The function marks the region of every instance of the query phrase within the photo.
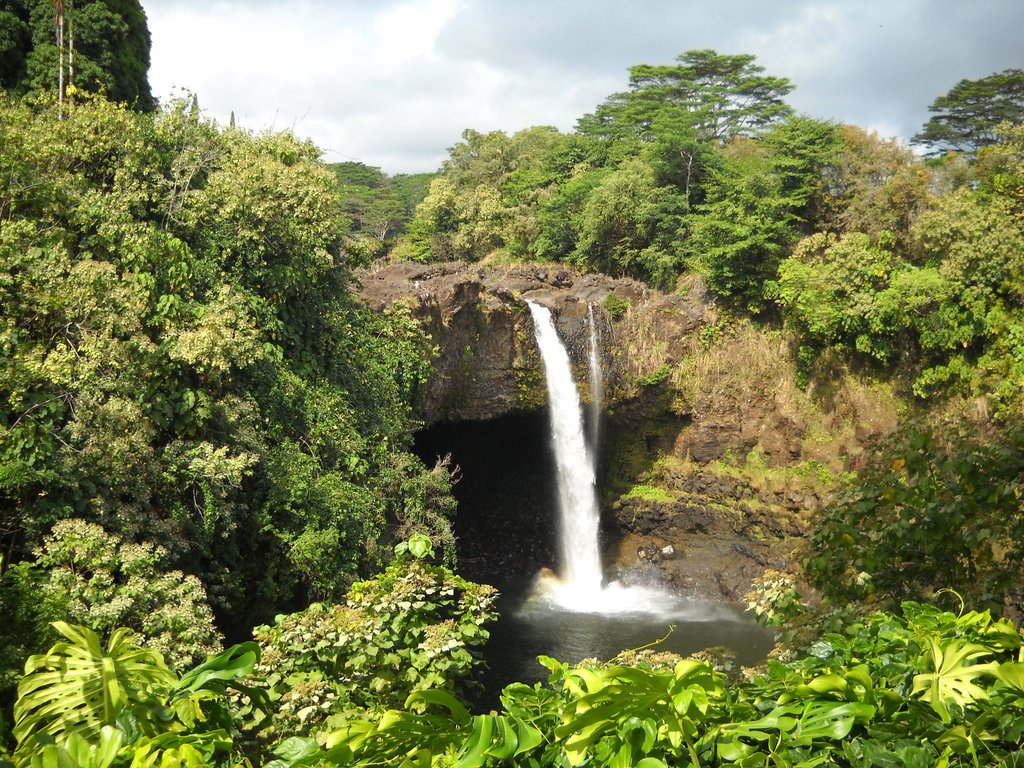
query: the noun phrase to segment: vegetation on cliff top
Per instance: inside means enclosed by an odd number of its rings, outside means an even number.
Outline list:
[[[611,96],[570,135],[537,126],[514,134],[465,132],[394,251],[402,257],[431,260],[506,258],[561,261],[580,269],[633,276],[670,290],[695,271],[725,303],[767,319],[781,318],[800,340],[805,383],[823,349],[838,349],[856,361],[883,369],[896,365],[911,374],[910,392],[921,399],[955,392],[990,396],[997,414],[1018,412],[1022,390],[1021,348],[1024,233],[1021,215],[1021,186],[1024,182],[1024,128],[1002,99],[972,106],[980,115],[978,128],[962,127],[981,147],[972,161],[953,153],[927,163],[896,143],[858,129],[792,114],[783,101],[791,86],[785,79],[767,77],[751,58],[697,51],[682,55],[674,66],[632,68],[629,91]],[[1011,71],[1002,75],[1008,89],[1022,77]]]

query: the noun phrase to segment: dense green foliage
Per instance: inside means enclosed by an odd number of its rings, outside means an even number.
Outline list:
[[[935,154],[951,150],[974,152],[981,148],[999,142],[998,125],[1006,122],[1019,123],[1024,121],[1024,70],[1009,69],[977,80],[962,79],[946,94],[937,98],[928,108],[933,115],[912,141],[928,147]]]
[[[19,93],[57,89],[59,65],[63,60],[65,70],[63,81],[69,96],[75,92],[102,93],[108,98],[142,111],[152,111],[156,106],[148,81],[151,43],[145,13],[139,0],[63,0],[62,4],[48,0],[10,0],[0,12],[0,87]],[[55,9],[59,5],[63,10],[63,53],[58,48]]]
[[[167,669],[159,652],[141,647],[128,629],[117,629],[105,646],[89,628],[58,622],[54,627],[65,638],[46,653],[29,658],[19,689],[13,732],[18,743],[12,759],[17,766],[69,766],[73,768],[106,768],[112,765],[205,766],[231,764],[237,759],[240,734],[237,725],[243,713],[255,723],[270,709],[262,692],[239,681],[252,672],[260,650],[256,643],[242,643],[208,659],[179,678]]]
[[[261,765],[271,746],[384,712],[416,693],[431,698],[468,690],[487,631],[483,626],[493,618],[494,589],[464,581],[447,568],[428,563],[434,555],[428,538],[417,535],[397,547],[400,560],[375,579],[353,585],[345,605],[318,605],[254,630],[259,643],[245,642],[209,658],[179,677],[171,671],[158,651],[143,646],[128,628],[115,629],[106,643],[90,628],[56,621],[54,628],[64,638],[47,652],[30,657],[19,686],[13,726],[15,765],[54,765],[101,768],[113,765],[233,765],[248,755]]]
[[[545,657],[540,660],[552,671],[548,685],[514,684],[504,689],[501,712],[473,716],[451,697],[411,695],[404,708],[365,722],[354,722],[319,739],[330,751],[319,750],[314,740],[289,745],[284,765],[308,765],[320,760],[333,765],[456,765],[468,768],[485,765],[564,766],[756,766],[821,765],[856,766],[1013,765],[1024,742],[1020,714],[1024,701],[1024,678],[1018,657],[1022,637],[1012,625],[975,611],[956,616],[926,605],[905,602],[901,614],[876,613],[832,630],[790,662],[770,661],[764,673],[733,683],[702,661],[654,658],[629,665],[592,663],[572,666]]]
[[[787,116],[793,111],[782,100],[794,87],[784,78],[765,76],[762,67],[755,65],[753,55],[721,55],[712,50],[693,50],[680,55],[673,65],[637,65],[630,68],[629,91],[612,95],[592,114],[581,118],[578,128],[581,134],[616,139],[665,140],[670,137],[683,136],[700,141],[724,142],[735,136],[748,133]]]
[[[314,604],[298,614],[277,617],[273,625],[257,627],[253,633],[265,652],[256,670],[277,709],[262,738],[308,735],[373,711],[379,713],[401,705],[413,692],[432,690],[463,693],[472,689],[473,673],[480,664],[480,649],[489,635],[485,625],[497,617],[493,610],[494,588],[470,583],[443,566],[436,566],[423,559],[434,554],[422,537],[412,537],[410,544],[415,556],[401,558],[373,580],[353,584],[343,605]]]
[[[869,469],[861,474],[847,496],[825,512],[814,533],[815,554],[807,564],[809,575],[838,603],[869,598],[894,604],[903,598],[927,596],[939,585],[950,585],[973,604],[1019,613],[1024,605],[1020,574],[1024,565],[1024,505],[1021,482],[1024,477],[1024,435],[1019,427],[991,435],[959,434],[951,427],[939,433],[919,428],[894,438]]]
[[[916,373],[912,391],[920,397],[951,390],[984,392],[993,396],[998,411],[1016,414],[1022,384],[1020,367],[1024,288],[1024,228],[1008,200],[958,190],[942,198],[917,220],[907,247],[915,258],[899,252],[893,237],[883,234],[874,242],[866,233],[850,233],[839,238],[819,233],[799,243],[792,256],[780,265],[773,295],[799,330],[806,344],[846,348],[885,363],[898,359]]]
[[[434,174],[426,173],[389,176],[378,169],[358,162],[345,162],[326,166],[336,174],[342,198],[342,211],[348,225],[348,253],[368,259],[382,258],[398,236],[404,233],[417,205],[423,200]]]
[[[764,76],[750,56],[723,56],[711,51],[692,51],[679,57],[676,65],[632,67],[629,92],[613,95],[592,114],[580,119],[577,133],[566,135],[548,128],[533,127],[511,136],[466,131],[420,207],[398,254],[419,260],[482,259],[497,254],[510,258],[566,261],[578,268],[639,277],[669,287],[686,268],[701,268],[721,290],[758,305],[762,282],[795,234],[794,227],[812,195],[807,189],[836,128],[807,118],[792,118],[782,99],[793,87],[784,79]],[[753,149],[744,137],[768,130],[777,139],[766,153]],[[768,208],[745,223],[736,219],[764,201]],[[708,254],[703,246],[710,239],[721,251]],[[778,191],[780,199],[765,195],[768,190]],[[737,141],[742,149],[728,151]]]
[[[511,684],[502,692],[500,710],[474,716],[454,688],[473,669],[472,656],[485,638],[491,593],[423,560],[431,555],[427,539],[415,537],[400,547],[410,554],[377,579],[353,587],[344,606],[317,606],[258,630],[259,642],[232,647],[177,678],[156,652],[140,647],[125,629],[116,630],[105,647],[90,629],[57,623],[63,641],[28,661],[16,708],[14,764],[100,768],[147,765],[229,766],[246,759],[280,768],[323,765],[462,766],[693,766],[729,765],[950,766],[1013,765],[1024,744],[1024,666],[1019,660],[1023,638],[1010,622],[976,611],[954,614],[926,604],[905,601],[898,612],[826,618],[821,636],[806,649],[731,680],[706,662],[647,651],[629,652],[614,662],[571,665],[541,656],[551,674],[546,684]]]
[[[174,670],[182,670],[198,663],[220,648],[220,640],[203,586],[197,578],[167,566],[167,551],[148,542],[129,543],[107,533],[99,526],[76,518],[57,522],[31,561],[25,561],[14,567],[18,577],[31,586],[38,600],[33,607],[37,622],[64,621],[87,626],[106,636],[118,628],[128,628],[138,632],[150,648],[159,651]]]
[[[551,128],[533,127],[509,137],[499,131],[486,135],[467,130],[412,221],[401,255],[422,260],[461,258],[479,260],[497,252],[516,258],[566,261],[580,268],[635,276],[669,286],[686,264],[683,247],[692,208],[706,198],[708,179],[723,144],[786,119],[790,111],[781,100],[792,88],[785,79],[765,77],[750,56],[723,56],[710,51],[694,51],[680,56],[676,65],[662,67],[638,66],[631,70],[630,91],[612,96],[593,113],[580,119],[577,133],[564,136]]]
[[[285,134],[259,136],[214,126],[185,101],[150,117],[98,99],[67,105],[60,121],[50,101],[0,103],[0,360],[0,499],[7,566],[31,555],[55,523],[75,516],[129,545],[153,546],[150,578],[179,569],[199,578],[225,632],[244,632],[253,620],[313,597],[339,597],[353,580],[378,568],[387,538],[419,530],[433,532],[451,556],[449,476],[443,464],[429,471],[408,452],[412,407],[429,369],[429,346],[406,312],[374,313],[355,303],[347,288],[351,273],[335,176],[319,164],[316,149]],[[131,580],[123,560],[113,581]],[[62,568],[58,556],[45,569]]]

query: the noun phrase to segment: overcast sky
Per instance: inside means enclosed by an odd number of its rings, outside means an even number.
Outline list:
[[[1024,68],[1024,0],[318,0],[142,0],[152,37],[151,86],[161,101],[184,89],[194,92],[206,114],[225,124],[233,111],[239,124],[250,129],[290,129],[320,146],[327,161],[357,160],[393,173],[436,170],[464,129],[514,131],[534,125],[550,125],[567,132],[608,95],[625,89],[631,64],[669,64],[683,51],[708,47],[727,54],[752,53],[770,75],[788,77],[796,87],[788,100],[799,112],[874,129],[884,136],[909,139],[928,117],[927,106],[963,78],[975,79],[1008,68]]]

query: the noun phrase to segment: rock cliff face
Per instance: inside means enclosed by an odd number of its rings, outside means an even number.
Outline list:
[[[680,343],[699,326],[707,311],[704,303],[658,293],[633,280],[596,275],[578,275],[564,268],[524,266],[487,268],[459,263],[428,265],[400,263],[362,274],[361,298],[377,310],[401,302],[424,324],[439,351],[420,415],[426,425],[447,421],[487,420],[518,411],[537,409],[545,402],[543,375],[526,300],[550,307],[574,365],[580,369],[579,381],[585,383],[589,337],[588,308],[592,309],[599,332],[600,345],[606,369],[606,388],[611,404],[635,395],[653,347],[669,357],[680,354]],[[608,304],[622,308],[622,317],[614,318],[605,305],[610,294],[616,297]]]
[[[588,308],[595,315],[603,361],[606,423],[602,443],[606,563],[623,571],[657,569],[661,578],[695,594],[738,601],[765,569],[787,569],[801,541],[809,515],[824,502],[828,483],[817,470],[855,468],[869,438],[894,426],[896,403],[889,392],[838,372],[835,379],[797,389],[791,353],[782,334],[738,321],[725,322],[696,280],[681,294],[665,295],[634,280],[576,274],[563,268],[525,265],[494,267],[453,263],[436,265],[394,264],[362,274],[361,300],[378,310],[401,303],[424,324],[439,352],[419,415],[428,429],[473,428],[463,436],[463,463],[469,465],[489,445],[486,461],[474,463],[472,473],[500,472],[512,485],[500,485],[498,477],[465,479],[463,488],[477,487],[476,499],[460,507],[460,537],[471,561],[500,566],[506,573],[543,564],[546,550],[534,541],[552,524],[549,511],[540,512],[550,477],[528,476],[530,462],[545,451],[543,432],[518,445],[510,435],[491,435],[487,423],[507,432],[520,416],[536,421],[547,397],[527,299],[550,307],[573,362],[584,402],[588,400]],[[501,507],[486,498],[498,492],[516,503]],[[506,543],[500,554],[488,549],[496,538]],[[521,543],[507,546],[524,531]]]
[[[825,501],[815,483],[796,478],[756,479],[722,471],[694,462],[671,459],[662,461],[652,477],[657,484],[657,492],[648,496],[627,494],[613,503],[610,516],[619,529],[609,561],[635,568],[638,562],[658,571],[661,579],[687,592],[739,602],[755,580],[767,570],[790,571],[803,545],[808,516]]]

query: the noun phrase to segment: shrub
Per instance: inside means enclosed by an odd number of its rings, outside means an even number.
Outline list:
[[[492,608],[497,592],[491,587],[466,581],[445,567],[430,564],[426,559],[434,554],[426,537],[415,535],[397,546],[398,560],[376,578],[353,585],[344,605],[315,604],[298,613],[278,617],[273,625],[258,626],[253,633],[265,651],[257,671],[279,708],[272,727],[273,733],[300,735],[327,724],[339,722],[352,712],[379,711],[400,706],[412,692],[425,690],[464,691],[473,685],[470,675],[481,663],[480,650],[489,635],[485,625],[497,617]]]
[[[37,566],[43,570],[39,583],[43,615],[85,625],[106,636],[117,627],[136,629],[146,646],[161,653],[174,670],[187,669],[220,649],[220,641],[204,588],[196,577],[166,568],[167,551],[148,542],[133,544],[107,533],[99,526],[76,518],[57,522],[37,553]]]
[[[609,293],[605,299],[603,304],[605,308],[609,313],[613,319],[619,319],[626,313],[630,306],[628,301],[614,293]]]

